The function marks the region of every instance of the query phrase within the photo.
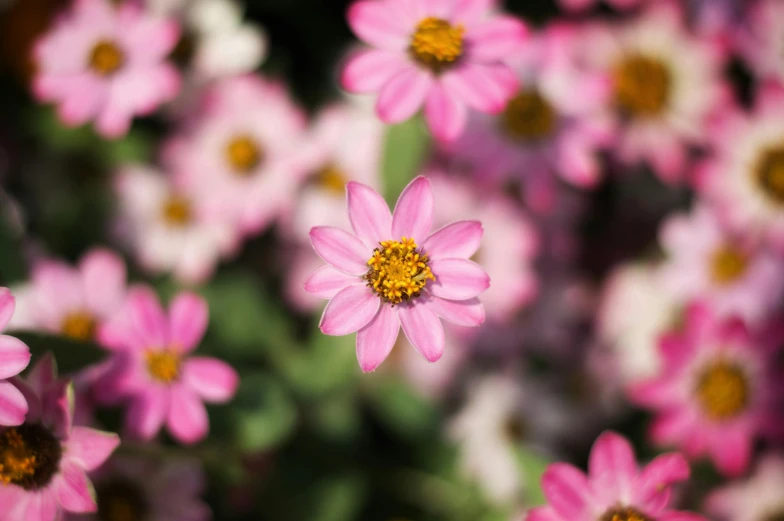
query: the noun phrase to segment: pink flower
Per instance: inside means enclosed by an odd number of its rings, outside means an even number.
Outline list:
[[[542,477],[542,489],[549,504],[529,511],[526,521],[601,521],[606,520],[635,521],[655,519],[659,521],[698,521],[703,518],[695,514],[670,509],[672,486],[689,478],[690,471],[687,462],[679,453],[669,453],[658,456],[647,465],[641,468],[637,464],[631,444],[623,437],[613,432],[604,432],[595,442],[590,453],[587,475],[577,468],[568,463],[555,463],[550,465]]]
[[[126,426],[130,434],[143,440],[151,440],[165,423],[173,437],[186,444],[198,442],[207,435],[209,427],[207,412],[202,402],[223,403],[231,399],[238,385],[238,375],[228,364],[213,358],[190,356],[204,335],[208,322],[208,309],[205,300],[191,293],[181,292],[171,303],[168,314],[162,308],[157,297],[150,288],[136,287],[130,290],[122,315],[99,330],[99,339],[115,352],[113,359],[114,371],[99,384],[104,396],[124,399],[130,403],[126,412]]]
[[[772,79],[780,82],[784,81],[784,56],[782,56],[781,46],[784,39],[784,4],[777,0],[762,0],[749,4],[745,22],[736,32],[736,39],[737,49],[755,74],[761,79]]]
[[[372,371],[386,358],[394,345],[400,326],[418,352],[432,363],[441,357],[445,342],[440,317],[459,325],[476,326],[484,322],[484,308],[476,297],[490,286],[489,277],[481,267],[467,259],[478,250],[483,231],[478,221],[461,221],[445,226],[430,235],[434,212],[434,202],[430,181],[419,176],[405,188],[391,214],[383,198],[370,187],[352,181],[347,186],[349,219],[355,234],[333,227],[314,227],[310,233],[313,246],[319,256],[329,264],[316,271],[305,284],[305,289],[316,296],[329,299],[320,323],[322,333],[339,336],[357,332],[357,355],[362,371]]]
[[[745,480],[732,483],[720,488],[709,494],[705,504],[705,510],[717,519],[724,521],[756,521],[764,519],[771,520],[778,519],[784,512],[784,454],[768,453],[760,461],[754,474]]]
[[[64,512],[81,513],[95,512],[97,508],[91,483],[86,473],[94,470],[103,464],[120,443],[116,434],[71,425],[74,409],[72,388],[67,380],[57,380],[54,359],[48,355],[38,362],[26,379],[14,381],[25,396],[30,408],[25,424],[0,430],[0,503],[3,507],[0,517],[3,521],[54,521],[60,519]]]
[[[197,283],[205,281],[212,273],[220,260],[233,254],[239,245],[239,239],[234,226],[219,214],[211,213],[198,195],[194,193],[193,183],[180,182],[152,168],[144,166],[126,166],[120,171],[115,182],[115,188],[120,200],[117,230],[119,237],[130,246],[139,262],[146,269],[154,273],[172,272],[177,279],[185,283]]]
[[[443,140],[452,140],[461,134],[466,122],[467,106],[482,112],[498,113],[517,89],[517,80],[504,62],[510,54],[520,50],[527,38],[527,29],[521,21],[507,16],[487,15],[491,2],[483,0],[363,0],[352,5],[348,12],[348,23],[360,39],[375,48],[360,51],[351,57],[342,72],[341,83],[349,91],[361,93],[379,92],[376,108],[379,117],[387,123],[396,123],[410,118],[424,105],[425,118],[434,135]]]
[[[33,92],[40,101],[57,103],[61,120],[68,125],[78,126],[94,119],[98,132],[108,137],[117,137],[127,133],[133,116],[150,114],[163,102],[173,99],[180,87],[179,76],[174,66],[164,61],[178,41],[179,29],[175,23],[164,19],[147,17],[135,2],[125,2],[117,8],[109,0],[77,0],[72,9],[57,20],[53,29],[38,42],[34,50],[38,71],[33,83]]]
[[[733,476],[741,474],[749,467],[754,441],[759,435],[779,433],[784,425],[781,386],[777,382],[782,376],[776,373],[774,358],[778,340],[760,335],[752,336],[740,320],[718,321],[704,305],[696,304],[687,310],[682,331],[663,336],[659,346],[663,364],[658,376],[633,386],[629,393],[633,401],[656,412],[657,416],[650,430],[651,439],[659,445],[674,445],[682,449],[690,458],[709,455],[722,473]]]
[[[0,335],[0,426],[5,425],[17,426],[23,423],[28,410],[28,406],[24,396],[8,379],[15,376],[25,369],[29,363],[31,357],[28,346],[16,338],[6,335]],[[0,287],[0,331],[4,330],[13,315],[15,306],[15,299],[9,289]]]

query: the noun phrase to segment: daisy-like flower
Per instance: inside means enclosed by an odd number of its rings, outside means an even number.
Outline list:
[[[659,346],[663,363],[658,376],[632,386],[629,394],[633,401],[656,412],[657,416],[650,430],[651,440],[660,445],[676,445],[692,458],[708,454],[722,473],[734,476],[743,473],[749,465],[755,440],[760,436],[780,432],[784,423],[780,379],[775,366],[775,349],[779,342],[770,335],[752,335],[739,320],[717,320],[711,311],[701,304],[694,304],[687,310],[683,330],[663,336]]]
[[[467,259],[478,250],[483,231],[481,223],[474,221],[460,221],[443,227],[430,235],[434,211],[434,200],[430,182],[420,175],[403,190],[392,215],[383,198],[369,186],[354,182],[347,184],[348,213],[354,234],[335,227],[314,227],[310,234],[314,249],[329,265],[318,269],[305,284],[305,289],[316,296],[329,299],[320,323],[321,331],[328,335],[340,336],[357,332],[357,357],[362,371],[372,371],[387,357],[394,344],[401,326],[416,350],[431,362],[438,360],[444,351],[444,331],[439,317],[459,325],[476,327],[484,321],[484,308],[476,297],[489,287],[490,279],[481,266]]]
[[[214,358],[190,356],[204,335],[208,322],[208,310],[206,302],[202,298],[190,293],[180,293],[171,303],[168,314],[163,310],[157,297],[150,288],[136,287],[130,290],[122,314],[99,330],[99,339],[114,352],[113,369],[98,386],[102,395],[108,400],[114,398],[130,402],[126,411],[126,427],[130,435],[145,440],[151,440],[165,424],[174,438],[186,444],[198,442],[208,434],[209,420],[203,402],[224,403],[231,399],[238,385],[238,374],[227,364]]]
[[[717,519],[724,521],[755,521],[766,520],[773,521],[781,519],[784,515],[784,454],[769,453],[761,459],[754,474],[744,481],[732,483],[712,492],[708,497],[705,504],[705,510]]]
[[[37,43],[34,53],[37,64],[37,73],[33,82],[33,92],[40,101],[57,103],[61,120],[68,125],[80,125],[92,120],[101,134],[108,137],[117,137],[126,133],[134,116],[150,114],[162,103],[175,97],[180,87],[180,79],[175,67],[164,60],[178,42],[179,30],[177,24],[167,19],[148,17],[135,2],[124,2],[118,7],[108,0],[77,0],[69,12],[58,18],[52,30]]]
[[[645,521],[655,519],[661,521],[700,521],[702,517],[687,512],[672,510],[670,506],[672,486],[689,478],[690,471],[687,461],[678,453],[669,453],[660,455],[643,467],[638,466],[631,444],[623,437],[613,432],[604,432],[595,442],[590,452],[587,475],[573,465],[565,463],[554,463],[549,466],[542,477],[542,490],[549,504],[529,511],[526,521]]]
[[[31,357],[28,346],[18,339],[7,335],[0,335],[0,425],[19,425],[23,422],[28,410],[28,406],[24,396],[8,379],[17,375],[27,367]],[[0,288],[0,332],[4,329],[11,319],[15,306],[15,299],[11,292],[8,288]]]
[[[116,231],[120,239],[128,245],[141,265],[151,272],[172,272],[177,279],[185,283],[199,283],[207,279],[213,272],[220,259],[232,255],[239,245],[239,238],[234,225],[219,214],[210,213],[193,189],[193,183],[181,182],[150,167],[135,165],[122,168],[115,181],[115,190],[120,200]]]
[[[0,429],[0,503],[3,507],[0,517],[3,521],[53,521],[61,519],[64,512],[81,513],[95,512],[97,508],[88,474],[104,463],[119,444],[119,437],[115,434],[72,425],[74,408],[72,388],[67,380],[57,380],[53,357],[47,355],[38,362],[24,381],[14,381],[26,398],[30,408],[24,423],[15,427]]]
[[[744,59],[759,78],[784,81],[784,57],[781,50],[784,43],[784,4],[776,0],[760,0],[749,5],[746,13],[745,22],[736,32],[736,43],[739,51]]]
[[[355,34],[374,49],[360,51],[351,57],[342,72],[341,83],[348,91],[362,93],[379,92],[376,108],[379,117],[387,123],[395,123],[408,119],[424,105],[425,118],[433,134],[439,139],[452,140],[461,134],[466,122],[467,106],[482,112],[499,113],[517,89],[518,83],[513,73],[504,63],[509,55],[520,50],[527,39],[527,27],[515,18],[488,13],[491,2],[483,0],[421,0],[363,0],[352,5],[348,13],[348,22]]]

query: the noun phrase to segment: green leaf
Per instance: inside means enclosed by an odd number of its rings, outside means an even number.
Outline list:
[[[369,401],[379,419],[385,423],[389,429],[404,437],[411,438],[421,438],[438,430],[439,411],[433,404],[417,393],[401,380],[394,378],[388,379],[379,379],[367,388]]]
[[[318,488],[308,502],[311,515],[307,516],[307,521],[344,521],[356,518],[365,495],[365,487],[361,477],[349,475],[342,476],[333,476],[328,480],[322,481]]]
[[[279,444],[288,437],[296,423],[297,415],[294,404],[282,384],[270,375],[259,373],[248,375],[242,375],[240,386],[231,408],[235,429],[235,441],[241,451],[256,452],[268,449]]]
[[[105,359],[107,352],[90,343],[81,342],[62,337],[37,333],[21,332],[13,334],[28,345],[33,357],[30,367],[45,354],[50,351],[54,356],[61,375],[71,374]]]
[[[417,117],[402,123],[388,127],[384,145],[382,165],[383,179],[383,193],[390,206],[394,205],[405,186],[418,174],[429,148],[431,138],[421,118]]]
[[[526,485],[526,504],[532,507],[546,504],[546,500],[541,488],[541,478],[550,462],[548,458],[527,447],[519,447],[516,452],[518,463],[523,474]]]

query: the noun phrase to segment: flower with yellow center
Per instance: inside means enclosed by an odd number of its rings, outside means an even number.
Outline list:
[[[247,135],[239,135],[230,140],[225,148],[226,160],[233,171],[237,176],[244,177],[250,176],[262,161],[264,157],[264,153],[260,144],[253,138]]]
[[[757,166],[754,172],[758,185],[763,191],[768,200],[777,205],[784,206],[784,144],[765,150],[758,161]]]
[[[650,521],[652,520],[634,508],[628,507],[616,507],[610,509],[601,516],[600,521]]]
[[[36,490],[46,487],[58,470],[62,454],[62,447],[51,431],[39,424],[26,424],[10,428],[0,434],[0,485],[15,485],[27,490]]]
[[[104,40],[97,43],[93,48],[90,54],[89,62],[89,66],[93,71],[102,76],[108,76],[117,72],[123,65],[125,61],[125,56],[123,52],[115,42],[108,40]]]
[[[748,266],[748,255],[744,252],[730,245],[725,245],[716,250],[711,257],[710,273],[713,281],[720,285],[727,285],[735,282],[745,274]]]
[[[658,116],[664,111],[670,99],[672,88],[672,75],[667,65],[658,58],[641,54],[632,54],[624,57],[616,64],[612,72],[614,83],[614,96],[617,104],[623,112],[632,117],[643,118]]]
[[[182,227],[190,223],[193,217],[191,204],[189,200],[179,195],[171,195],[164,201],[161,212],[164,221],[169,224],[175,227]]]
[[[726,420],[736,416],[744,411],[750,401],[750,388],[747,374],[739,365],[726,361],[718,361],[704,369],[698,377],[695,395],[705,415],[716,421]]]
[[[380,248],[376,248],[367,263],[371,267],[366,275],[367,285],[385,301],[394,305],[418,296],[429,280],[436,280],[430,269],[427,255],[420,254],[416,243],[412,238],[402,237],[400,241],[384,241],[380,243]]]
[[[179,379],[180,375],[181,358],[179,354],[174,351],[166,349],[150,349],[145,352],[145,359],[149,375],[155,380],[165,384],[169,384]]]
[[[345,187],[349,180],[344,172],[334,164],[329,163],[314,174],[313,179],[316,184],[324,189],[339,195],[343,195],[345,192]]]
[[[502,128],[508,136],[523,142],[538,140],[548,137],[554,130],[556,123],[556,114],[551,104],[535,90],[527,90],[521,92],[509,101],[501,117]]]
[[[91,313],[84,311],[77,311],[66,315],[62,321],[60,330],[63,335],[71,339],[85,342],[93,339],[96,327],[96,321],[94,317]]]
[[[414,59],[434,72],[438,73],[453,65],[462,55],[464,51],[464,29],[461,25],[453,26],[448,21],[434,17],[428,17],[419,22],[411,39],[409,50]]]

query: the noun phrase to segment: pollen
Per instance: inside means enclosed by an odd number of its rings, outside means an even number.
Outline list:
[[[613,71],[613,76],[615,87],[615,99],[618,106],[630,117],[646,118],[660,115],[665,109],[670,97],[672,88],[672,79],[670,70],[659,58],[638,54],[627,56],[617,63]]]
[[[710,271],[712,279],[716,284],[723,285],[728,285],[738,280],[745,274],[748,264],[748,257],[745,253],[730,245],[724,245],[714,252],[710,260]]]
[[[419,22],[410,44],[411,55],[420,63],[435,72],[440,72],[455,63],[463,54],[464,36],[464,29],[461,25],[454,26],[445,20],[433,17],[428,17]]]
[[[749,401],[749,383],[747,375],[742,368],[735,364],[725,361],[719,361],[709,366],[700,374],[695,391],[696,397],[705,415],[714,420],[725,420],[737,416],[745,409]]]
[[[96,321],[93,315],[84,311],[77,311],[67,315],[62,321],[60,331],[66,337],[75,340],[85,342],[93,339],[96,327]]]
[[[548,137],[554,130],[556,123],[556,114],[551,104],[535,90],[527,90],[520,93],[509,101],[501,117],[503,129],[513,139],[524,142],[533,141]]]
[[[400,241],[382,241],[373,253],[367,264],[371,267],[365,277],[368,287],[372,288],[383,300],[393,305],[418,297],[429,280],[435,281],[435,277],[430,270],[428,256],[420,252],[415,241],[411,238],[402,237]]]
[[[189,200],[179,195],[172,195],[165,200],[161,210],[162,216],[164,221],[169,224],[176,227],[181,227],[190,223],[193,217],[191,204]]]
[[[642,513],[635,509],[630,507],[622,507],[618,506],[610,509],[601,516],[600,521],[651,521],[651,519]]]
[[[177,380],[180,375],[180,370],[181,360],[179,355],[173,351],[169,350],[157,350],[151,349],[146,351],[145,356],[148,372],[153,379],[160,382],[168,384]]]
[[[23,424],[22,426],[9,428],[0,434],[0,484],[18,486],[26,490],[36,490],[47,486],[58,470],[63,448],[51,432],[40,424]]]
[[[754,173],[758,184],[767,199],[771,202],[777,205],[784,206],[784,143],[778,146],[769,148],[761,155]]]
[[[342,195],[345,193],[345,187],[348,182],[346,174],[339,168],[333,164],[330,163],[317,171],[314,176],[314,181],[321,187],[329,191]]]
[[[257,141],[251,137],[246,135],[241,135],[233,138],[226,146],[225,152],[227,161],[235,174],[241,177],[246,177],[251,175],[263,159],[264,155],[263,149]]]
[[[121,68],[125,61],[125,56],[123,52],[114,41],[104,40],[97,43],[93,48],[90,55],[89,64],[91,69],[100,75],[104,76],[108,76],[116,72]]]

